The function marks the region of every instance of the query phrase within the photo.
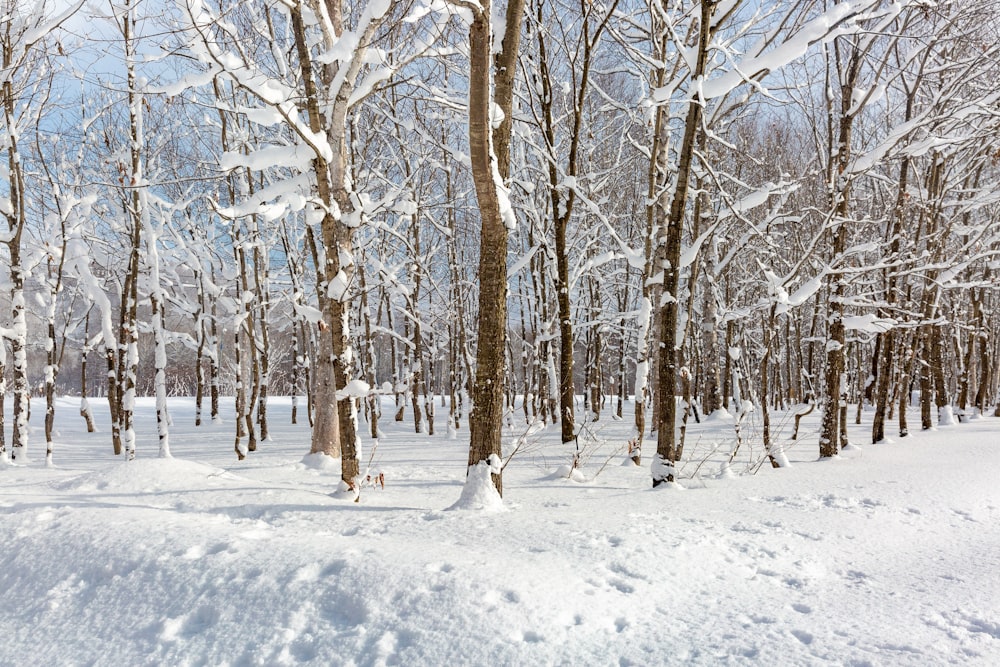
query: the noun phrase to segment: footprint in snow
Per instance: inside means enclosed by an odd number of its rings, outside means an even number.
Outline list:
[[[305,637],[298,637],[289,647],[289,651],[294,658],[299,662],[305,663],[314,661],[318,655],[315,640],[310,634]]]
[[[792,534],[805,539],[816,542],[823,541],[824,537],[820,535],[815,534],[803,531],[792,531]]]
[[[814,640],[814,636],[810,633],[806,631],[802,630],[791,630],[790,633],[804,645],[810,645]]]
[[[613,579],[608,582],[612,587],[621,593],[626,595],[631,594],[635,592],[635,587],[625,581],[616,579]]]
[[[399,647],[399,640],[395,632],[387,629],[378,640],[375,645],[378,661],[380,664],[393,664],[388,660],[396,655]]]
[[[189,617],[185,627],[186,630],[191,633],[200,633],[216,625],[220,619],[220,612],[216,607],[209,605],[202,605],[194,612]]]
[[[855,570],[847,570],[843,575],[846,579],[850,580],[853,584],[866,584],[869,578],[869,576],[863,572]]]
[[[213,546],[208,549],[206,553],[208,555],[215,555],[220,553],[225,552],[230,550],[231,546],[228,542],[219,542]]]
[[[347,562],[343,560],[338,560],[330,563],[323,568],[319,575],[322,578],[330,577],[338,575],[345,569]]]
[[[627,565],[620,563],[611,563],[606,566],[608,570],[627,579],[635,579],[645,581],[649,580],[644,576],[631,570]]]
[[[764,531],[759,527],[748,525],[739,521],[731,527],[730,530],[737,533],[744,533],[758,535],[764,534]]]

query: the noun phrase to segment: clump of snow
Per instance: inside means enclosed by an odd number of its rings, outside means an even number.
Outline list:
[[[843,317],[843,323],[845,330],[852,331],[861,331],[867,333],[883,333],[893,328],[898,322],[891,318],[880,318],[873,314],[869,313],[864,315],[856,316],[847,316]]]
[[[770,453],[777,463],[780,468],[788,468],[792,466],[782,446],[777,446],[772,448]]]
[[[343,389],[337,391],[337,396],[338,400],[342,400],[346,398],[361,398],[368,395],[371,388],[369,384],[359,379],[355,379],[348,382]]]
[[[458,502],[447,509],[451,510],[479,510],[492,512],[505,511],[503,501],[492,480],[492,474],[499,473],[499,457],[493,454],[490,461],[481,461],[474,466],[469,466],[467,478]]]
[[[722,407],[719,407],[710,414],[704,417],[705,420],[709,422],[731,422],[734,420],[734,416],[729,411]]]
[[[819,291],[823,284],[823,276],[816,276],[807,281],[794,292],[788,296],[784,303],[779,304],[776,310],[776,314],[782,314],[791,310],[791,308],[801,305]]]
[[[323,313],[316,308],[308,305],[295,302],[293,302],[292,306],[296,313],[311,324],[317,324],[323,320]]]
[[[953,426],[956,422],[952,405],[944,405],[938,409],[938,426]]]
[[[329,283],[327,289],[327,297],[336,301],[342,301],[348,289],[348,277],[344,271],[340,270]]]
[[[334,472],[339,474],[341,470],[341,458],[337,457],[333,457],[322,453],[311,453],[304,455],[301,461],[302,465],[309,469],[326,472]]]
[[[661,480],[656,488],[666,488],[681,489],[685,488],[677,481],[677,472],[675,466],[666,461],[658,454],[655,455],[651,464],[651,472],[653,480]],[[670,477],[674,477],[674,481],[667,481]]]
[[[337,488],[331,495],[332,498],[342,501],[359,502],[360,498],[360,488],[358,484],[350,485],[343,480],[340,480]]]
[[[565,464],[558,467],[551,477],[555,479],[567,479],[574,482],[583,483],[589,481],[587,477],[580,469],[569,464]]]

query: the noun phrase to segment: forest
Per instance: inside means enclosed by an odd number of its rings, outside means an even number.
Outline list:
[[[771,434],[771,413],[822,414],[816,453],[832,458],[848,446],[847,425],[869,419],[872,444],[909,433],[906,406],[918,402],[920,430],[1000,413],[1000,7],[994,2],[903,0],[355,0],[0,0],[3,116],[0,211],[0,455],[5,463],[27,457],[30,424],[44,423],[44,450],[51,461],[57,396],[80,396],[80,420],[93,421],[88,397],[106,397],[110,412],[109,454],[135,457],[135,398],[154,396],[160,455],[170,454],[168,396],[195,396],[195,424],[218,420],[221,397],[234,397],[233,454],[242,460],[268,439],[268,397],[292,396],[291,421],[311,424],[311,451],[340,458],[345,487],[357,485],[359,432],[377,437],[380,423],[406,420],[416,433],[469,440],[469,467],[486,471],[502,493],[503,426],[552,426],[571,444],[589,422],[635,417],[629,455],[649,469],[653,486],[674,483],[688,424],[720,412],[759,424],[754,433],[773,467],[786,463]]]

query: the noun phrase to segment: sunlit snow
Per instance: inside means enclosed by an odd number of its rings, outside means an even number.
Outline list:
[[[308,427],[289,425],[290,399],[271,399],[271,438],[240,463],[232,451],[232,402],[222,423],[193,428],[193,399],[171,399],[173,459],[157,460],[152,400],[137,399],[137,461],[126,463],[111,454],[105,402],[91,398],[102,433],[87,435],[76,412],[80,398],[63,398],[57,404],[58,429],[53,469],[41,463],[0,468],[0,610],[6,622],[0,657],[2,665],[719,665],[993,665],[1000,659],[1000,420],[988,417],[913,435],[889,445],[869,446],[870,412],[861,426],[850,425],[851,447],[836,460],[817,462],[818,411],[805,418],[798,441],[789,441],[790,413],[772,414],[772,422],[792,467],[773,470],[759,445],[759,409],[743,421],[744,447],[729,466],[734,421],[719,416],[688,427],[684,461],[677,468],[683,494],[650,489],[651,444],[640,468],[626,460],[632,404],[621,421],[603,418],[581,430],[582,464],[571,478],[561,474],[572,460],[573,446],[559,444],[559,429],[518,426],[505,432],[505,447],[530,433],[504,472],[504,499],[492,494],[486,465],[466,484],[467,430],[459,429],[457,438],[414,436],[411,423],[384,419],[371,471],[384,474],[385,488],[367,482],[357,503],[335,497],[341,471],[337,461],[309,451]]]

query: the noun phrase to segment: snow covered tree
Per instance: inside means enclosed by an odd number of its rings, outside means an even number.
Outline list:
[[[470,159],[480,214],[479,305],[478,339],[470,421],[469,468],[484,464],[490,467],[495,488],[502,495],[502,478],[500,465],[507,341],[507,244],[509,231],[514,228],[515,220],[504,179],[509,172],[510,127],[500,124],[494,130],[492,124],[494,103],[505,118],[510,116],[512,95],[507,88],[513,85],[514,67],[519,49],[523,2],[509,2],[504,25],[504,38],[499,52],[494,51],[491,0],[449,0],[473,12],[469,31],[469,89],[468,116]],[[498,155],[509,156],[505,163],[498,162]],[[494,82],[493,69],[496,65],[499,75]]]
[[[28,440],[28,419],[30,395],[27,361],[27,332],[25,290],[25,268],[23,262],[23,245],[28,218],[25,167],[19,142],[34,122],[39,106],[34,102],[35,90],[48,67],[44,61],[44,40],[83,5],[81,0],[54,14],[47,2],[26,2],[22,0],[3,0],[0,4],[0,96],[3,109],[3,131],[0,137],[0,147],[6,158],[0,170],[0,181],[7,186],[0,191],[0,209],[7,223],[0,239],[6,247],[8,256],[8,287],[12,306],[10,326],[2,330],[0,346],[11,345],[13,382],[13,431],[11,443],[11,459],[25,459]],[[0,458],[6,460],[7,455],[3,440],[0,436]]]
[[[531,62],[535,69],[531,74],[533,113],[542,135],[540,146],[546,175],[556,268],[555,286],[559,337],[559,418],[563,443],[576,439],[574,364],[574,337],[571,301],[574,287],[571,283],[568,232],[579,190],[578,180],[582,161],[580,154],[588,133],[592,134],[594,129],[585,127],[586,106],[599,41],[618,5],[616,0],[605,7],[583,2],[565,7],[552,7],[551,21],[558,25],[548,25],[550,18],[545,11],[547,3],[537,2],[533,8],[533,17],[538,26],[532,31],[538,47]],[[572,81],[563,86],[556,82]]]
[[[231,156],[228,166],[258,169],[278,162],[302,175],[262,189],[229,213],[253,216],[265,204],[292,212],[305,210],[308,225],[319,230],[314,256],[317,277],[318,345],[312,368],[314,422],[311,451],[341,457],[343,484],[353,488],[359,473],[358,446],[353,403],[345,393],[354,361],[349,329],[349,302],[355,286],[354,234],[366,215],[364,197],[354,187],[350,167],[349,119],[365,97],[428,48],[430,39],[419,31],[429,22],[429,33],[437,33],[437,10],[425,13],[423,5],[410,7],[379,0],[354,5],[336,0],[296,0],[285,4],[248,0],[234,5],[179,0],[189,38],[186,46],[206,68],[206,73],[195,78],[223,76],[254,102],[233,110],[259,125],[285,128],[283,143],[269,145],[241,157]],[[391,21],[404,26],[413,24],[414,38],[386,41],[380,29]]]
[[[682,291],[681,272],[691,265],[708,233],[700,232],[684,250],[685,224],[691,214],[689,195],[692,180],[697,174],[720,187],[729,181],[744,189],[745,185],[719,171],[712,158],[714,146],[700,147],[700,136],[713,140],[720,133],[712,125],[744,108],[754,91],[764,89],[766,78],[802,56],[812,45],[858,31],[857,25],[871,16],[873,20],[897,13],[895,7],[880,11],[876,2],[859,5],[838,5],[819,11],[809,3],[769,8],[768,12],[753,12],[739,4],[704,1],[674,8],[657,5],[654,11],[668,26],[667,36],[673,40],[684,39],[689,57],[679,60],[675,71],[651,96],[653,102],[661,106],[674,99],[682,105],[683,115],[675,123],[682,140],[672,153],[676,156],[671,179],[657,193],[653,228],[656,235],[656,275],[663,279],[658,315],[659,331],[656,414],[658,435],[657,456],[653,463],[653,486],[673,480],[683,444],[675,430],[678,425],[675,392],[683,367],[678,361],[683,349],[694,291],[689,278],[687,299]],[[670,124],[668,116],[655,127],[662,135],[653,172],[666,173]],[[725,194],[723,201],[737,216],[754,201],[782,187],[778,183],[742,200]],[[691,409],[690,401],[685,400],[685,416]],[[702,204],[699,196],[693,202],[695,209]],[[717,51],[719,58],[708,57]]]
[[[679,299],[680,265],[683,226],[686,210],[696,143],[701,130],[703,106],[697,89],[706,73],[712,37],[717,25],[713,19],[718,4],[712,0],[701,0],[696,24],[697,36],[694,40],[694,56],[690,76],[691,85],[681,144],[678,150],[676,185],[670,198],[669,210],[661,228],[658,241],[663,250],[663,302],[660,309],[660,350],[657,367],[659,399],[656,418],[658,423],[656,456],[652,466],[653,487],[675,480],[675,464],[679,458],[675,431],[676,413],[675,388],[678,376],[676,353],[680,303]]]

